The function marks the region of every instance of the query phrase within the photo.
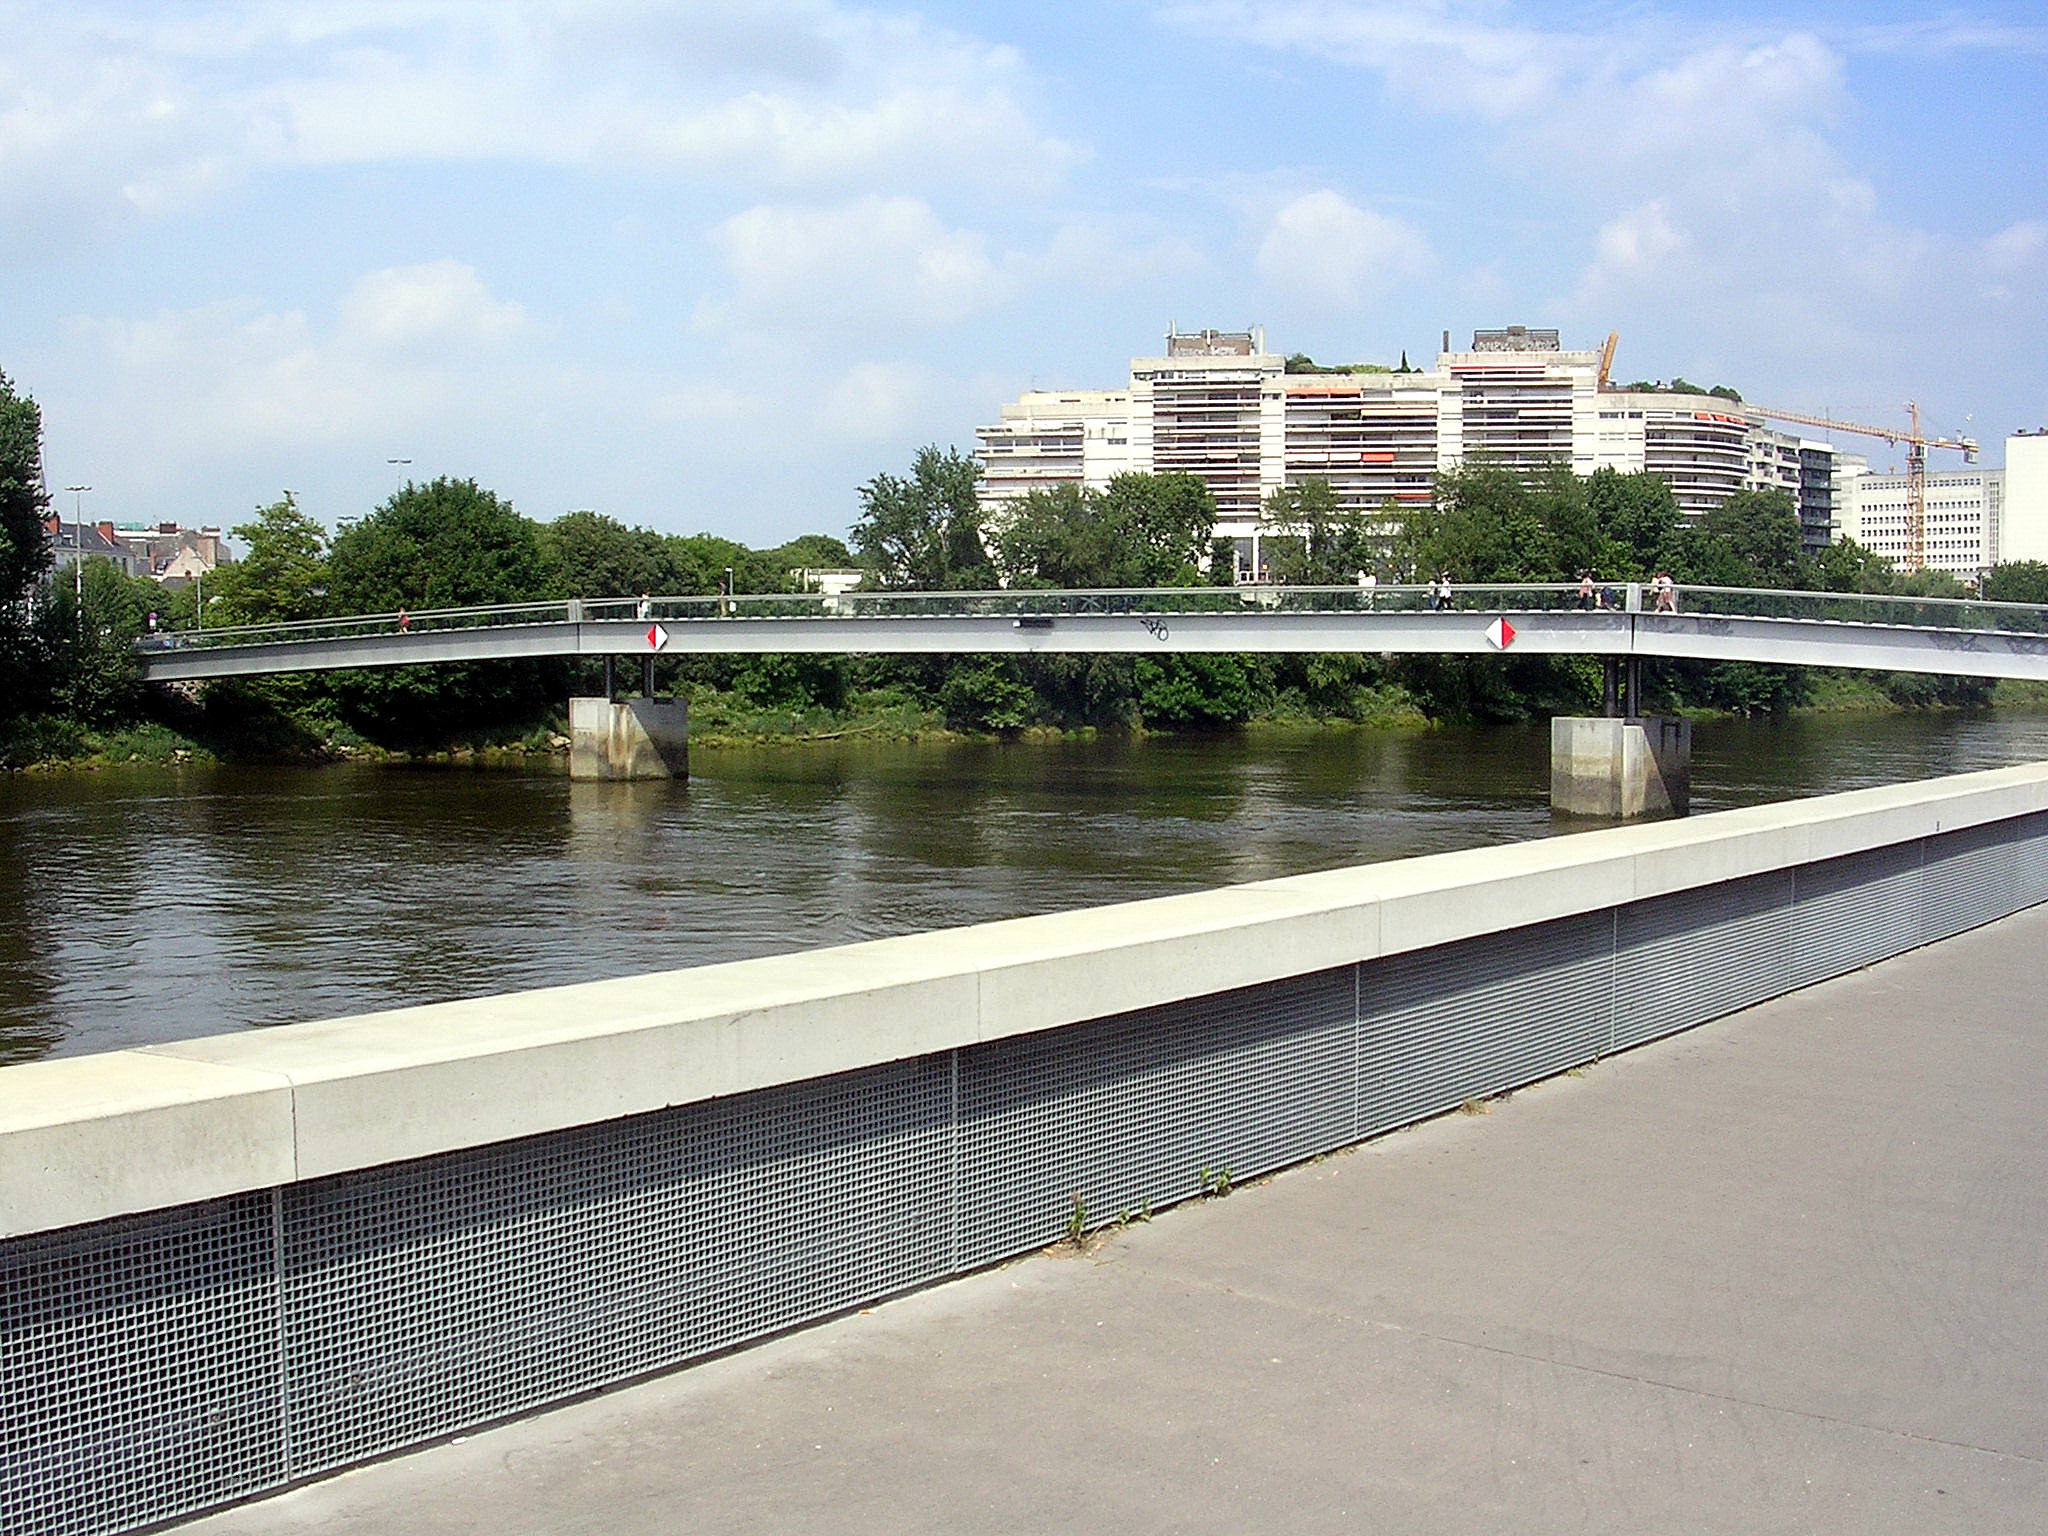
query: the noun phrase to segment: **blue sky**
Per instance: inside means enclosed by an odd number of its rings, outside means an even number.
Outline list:
[[[471,475],[538,519],[583,507],[672,531],[711,530],[758,544],[848,525],[860,482],[932,441],[961,445],[1024,387],[1114,386],[1167,327],[1265,325],[1270,346],[1330,360],[1427,360],[1445,329],[1553,324],[1580,347],[1620,332],[1617,375],[1734,383],[1751,400],[1889,425],[1917,398],[1932,426],[1985,440],[2048,422],[2048,5],[1517,4],[1504,0],[1181,0],[902,7],[809,0],[562,0],[0,4],[0,367],[42,403],[51,484],[91,483],[87,515],[233,524],[289,486],[327,524],[363,515],[407,476]]]

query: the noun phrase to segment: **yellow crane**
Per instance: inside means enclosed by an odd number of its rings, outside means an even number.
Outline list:
[[[1912,425],[1906,430],[1878,427],[1746,404],[1743,409],[1769,419],[1879,438],[1895,445],[1902,443],[1907,446],[1908,516],[1908,553],[1904,564],[1909,571],[1919,571],[1925,562],[1925,473],[1927,449],[1936,448],[1963,452],[1966,463],[1976,463],[1980,443],[1971,437],[1929,437],[1923,434],[1917,402],[1906,402]]]

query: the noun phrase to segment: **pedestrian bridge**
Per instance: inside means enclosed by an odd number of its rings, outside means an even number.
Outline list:
[[[1975,676],[2048,679],[2048,607],[1978,601],[1706,587],[1682,588],[1676,612],[1648,611],[1640,585],[1617,590],[1617,606],[1583,609],[1576,585],[1454,586],[1444,607],[1423,586],[1183,588],[1091,591],[899,592],[556,601],[186,632],[139,641],[142,674],[150,682],[175,682],[351,668],[545,657],[648,657],[665,654],[806,653],[1309,653],[1583,655],[1630,661],[1652,658],[1778,663]]]

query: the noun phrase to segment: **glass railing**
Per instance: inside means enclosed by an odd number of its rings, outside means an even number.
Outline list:
[[[1689,613],[1853,624],[1918,629],[1957,630],[2029,635],[2048,634],[2048,607],[1967,599],[1777,590],[1700,587],[1680,587],[1677,592],[1677,611],[1681,616]],[[1654,607],[1646,587],[1642,603],[1646,610]]]
[[[671,625],[750,620],[826,622],[947,617],[999,619],[1214,614],[1475,612],[1520,613],[1575,609],[1583,606],[1576,583],[1453,586],[1438,592],[1423,584],[1312,586],[1257,584],[1146,589],[1056,590],[1015,589],[969,592],[872,592],[588,599],[374,614],[256,626],[225,627],[148,636],[136,644],[144,652],[309,643],[354,637],[541,625],[660,622]],[[2048,607],[1972,600],[1690,586],[1676,589],[1676,614],[2048,635]],[[1638,611],[1657,618],[1649,586],[1604,585],[1594,606]]]

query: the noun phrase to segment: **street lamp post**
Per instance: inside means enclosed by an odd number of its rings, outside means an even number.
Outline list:
[[[82,494],[92,491],[93,486],[80,484],[65,487],[66,491],[74,495],[74,585],[79,625],[83,627],[82,576],[83,544],[82,537]]]

